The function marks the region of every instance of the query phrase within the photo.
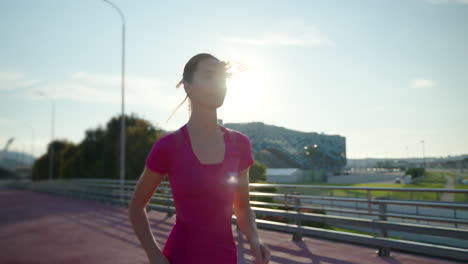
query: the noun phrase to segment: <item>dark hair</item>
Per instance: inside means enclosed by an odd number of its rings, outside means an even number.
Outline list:
[[[193,75],[196,70],[199,63],[200,62],[206,59],[214,59],[222,63],[225,70],[225,75],[227,79],[232,76],[234,72],[227,72],[236,64],[231,61],[222,61],[212,55],[208,53],[199,53],[191,58],[185,65],[182,78],[176,86],[176,89],[183,85],[184,82],[192,83],[193,79]],[[191,105],[190,100],[188,93],[184,99],[173,111],[167,120],[169,120],[178,108],[185,102],[188,97],[189,99],[189,111],[191,111]],[[241,63],[235,63],[240,66],[237,66],[237,71],[242,71],[246,69]]]

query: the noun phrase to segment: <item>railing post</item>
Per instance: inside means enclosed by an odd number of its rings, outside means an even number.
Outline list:
[[[368,209],[368,213],[371,214],[372,212],[372,195],[370,190],[367,190],[367,197]]]
[[[284,194],[284,201],[283,199],[285,207],[287,209],[289,208],[288,199],[288,191],[287,188]]]
[[[384,221],[388,220],[387,219],[386,214],[387,208],[387,204],[385,203],[379,203],[379,220]],[[377,255],[381,257],[387,257],[391,255],[390,252],[390,248],[386,247],[379,247],[378,250]],[[388,233],[386,228],[381,228],[379,232],[380,232],[380,236],[385,238],[388,237]],[[387,198],[385,197],[376,197],[375,199],[381,200],[385,200]]]
[[[131,190],[128,185],[125,185],[125,191],[126,195],[125,196],[125,200],[126,208],[130,207],[131,201],[133,194],[132,188]]]
[[[457,208],[454,208],[454,219],[458,220],[457,219]],[[454,225],[455,225],[455,228],[458,228],[458,224],[456,221]]]
[[[301,213],[300,209],[301,201],[300,203],[300,198],[294,198],[295,202],[296,212],[295,223],[297,227],[296,232],[293,233],[293,241],[302,241],[302,228],[300,214]],[[294,194],[298,194],[298,192],[294,192]]]
[[[168,194],[171,196],[166,196],[166,200],[167,199],[171,200],[170,199],[169,197],[173,197],[172,195],[172,191],[171,187],[169,183],[168,182],[165,186],[165,195],[169,195]],[[171,217],[175,214],[170,210],[170,206],[169,203],[166,204],[167,208],[167,217]]]

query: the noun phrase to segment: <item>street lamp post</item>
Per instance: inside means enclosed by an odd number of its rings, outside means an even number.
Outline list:
[[[315,152],[311,153],[309,150],[308,146],[304,146],[305,152],[305,153],[307,156],[313,154],[317,153],[315,151],[317,150],[315,150],[317,146],[315,143],[313,146],[313,151]],[[314,165],[312,161],[312,158],[310,158],[311,168]],[[312,156],[315,157],[315,155]]]
[[[319,152],[321,152],[322,160],[322,172],[323,170],[322,178],[324,182],[327,182],[327,177],[326,173],[325,160],[324,156],[323,147],[321,147],[321,151]],[[318,147],[317,143],[312,146],[317,149]]]
[[[324,157],[323,148],[321,152],[322,160],[322,169],[323,173],[322,178],[325,182],[325,170]],[[318,146],[319,145],[315,144],[311,146],[313,147],[314,150],[314,153],[317,153]],[[308,148],[309,147],[304,147],[306,150],[306,154],[309,155],[310,153],[311,152],[307,150]]]
[[[113,7],[119,14],[121,18],[122,22],[122,41],[121,76],[121,112],[122,110],[121,119],[121,126],[120,149],[120,198],[122,204],[124,199],[123,195],[125,174],[125,122],[124,99],[125,91],[124,93],[125,81],[125,18],[122,12],[116,5],[111,2],[107,0],[102,0],[106,3]]]
[[[322,158],[322,169],[325,170],[325,162],[323,150],[322,148],[321,152],[322,156],[321,154]],[[319,145],[315,144],[314,143],[313,148],[317,148],[316,149],[319,147],[317,146]]]
[[[423,161],[423,168],[427,167],[426,166],[425,158],[425,154],[424,151],[425,153],[424,144],[424,140],[421,140],[422,146]]]
[[[49,146],[49,180],[52,180],[53,178],[53,169],[54,161],[53,163],[54,150],[53,146],[54,136],[54,131],[55,107],[55,103],[52,97],[48,96],[48,95],[41,91],[38,91],[38,94],[46,97],[50,99],[52,107],[52,114],[51,121],[52,119],[51,126],[51,142]]]

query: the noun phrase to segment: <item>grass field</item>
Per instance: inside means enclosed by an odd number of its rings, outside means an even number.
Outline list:
[[[348,186],[363,187],[408,188],[444,188],[447,182],[445,175],[453,178],[454,182],[458,174],[451,172],[445,172],[427,171],[425,177],[413,181],[413,184],[347,184],[307,183],[303,185]],[[388,191],[371,191],[373,197],[382,196],[388,197],[389,199],[420,200],[439,200],[439,196],[433,192],[410,192]],[[350,197],[359,197],[363,198],[367,197],[367,191],[363,190],[326,190],[302,188],[298,188],[296,189],[289,189],[289,191],[296,191],[302,194],[317,195],[341,196]],[[329,229],[359,234],[376,235],[375,233],[371,233],[347,229],[334,226],[330,226]],[[462,194],[455,194],[455,202],[468,202],[468,195]],[[456,184],[455,189],[468,189],[468,185]],[[462,174],[463,179],[468,179],[468,173]],[[397,239],[402,239],[398,237],[391,237]],[[284,188],[281,192],[287,191]]]
[[[445,172],[427,171],[425,176],[419,179],[415,179],[412,184],[370,184],[366,183],[360,184],[337,184],[317,183],[311,184],[314,185],[344,186],[357,187],[373,187],[396,188],[444,188],[447,180],[443,175],[452,176],[455,182],[456,175],[452,172]],[[419,192],[391,191],[371,191],[372,196],[375,197],[383,196],[391,199],[414,200],[425,200],[434,201],[439,200],[439,195],[434,192]],[[367,190],[340,190],[338,189],[332,190],[314,189],[304,188],[293,189],[301,194],[314,195],[340,196],[347,197],[358,197],[362,198],[367,197]],[[468,202],[468,195],[462,194],[455,194],[455,201],[460,202]],[[468,189],[468,185],[459,184],[455,185],[455,189]],[[468,178],[468,173],[464,173],[463,178]],[[286,189],[280,189],[280,193],[286,191]],[[306,185],[311,185],[308,182]]]

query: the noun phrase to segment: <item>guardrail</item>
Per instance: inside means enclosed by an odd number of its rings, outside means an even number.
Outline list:
[[[288,190],[283,193],[271,193],[255,191],[250,191],[250,196],[271,197],[275,202],[263,202],[251,200],[251,207],[257,215],[284,217],[291,220],[287,223],[256,218],[256,223],[259,228],[291,233],[293,240],[298,241],[304,236],[318,237],[376,248],[378,256],[389,256],[391,250],[395,250],[449,259],[462,260],[468,260],[468,203],[430,201],[400,200],[372,196],[374,191],[457,193],[468,195],[468,190],[446,189],[412,188],[353,187],[341,186],[304,185],[251,183],[250,188],[267,188],[278,187]],[[70,196],[128,206],[137,181],[126,180],[122,187],[119,180],[96,179],[70,179],[64,180],[25,182],[12,182],[7,186],[19,188],[28,188],[32,190]],[[153,195],[146,209],[161,211],[173,215],[175,211],[169,182],[163,180]],[[431,236],[446,239],[456,239],[466,246],[450,246],[433,243],[423,243],[407,239],[398,239],[389,237],[389,231],[405,232],[409,234]],[[345,225],[369,228],[375,230],[375,235],[366,235],[314,227],[303,225],[302,221],[311,221],[335,225]],[[297,189],[306,189],[349,190],[358,190],[367,192],[365,198],[339,196],[326,196],[298,194]],[[453,214],[438,216],[420,214],[421,208],[431,208],[437,210],[451,210]],[[414,214],[408,213],[397,213],[387,210],[391,206],[410,206],[416,208]],[[360,217],[353,217],[327,214],[329,212],[355,215]],[[312,213],[303,210],[324,210],[326,214]],[[324,206],[320,201],[328,201],[328,205]],[[235,214],[231,220],[237,224]],[[354,203],[354,208],[345,205]],[[365,204],[360,209],[358,204]],[[442,226],[448,224],[454,227]],[[414,223],[402,222],[406,220]]]

